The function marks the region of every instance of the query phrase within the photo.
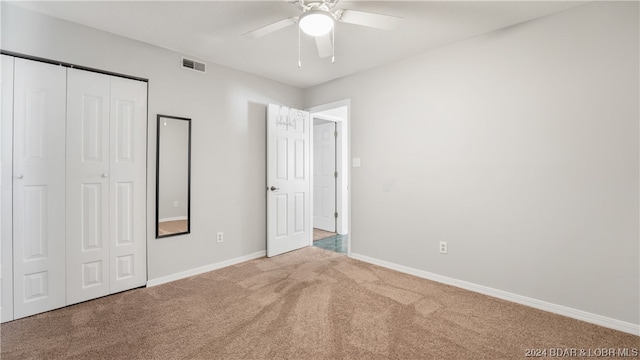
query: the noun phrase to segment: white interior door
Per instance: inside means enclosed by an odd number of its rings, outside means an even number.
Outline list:
[[[12,186],[13,120],[13,84],[14,58],[2,54],[1,59],[0,86],[1,98],[0,145],[0,192],[1,202],[0,213],[1,217],[0,226],[0,284],[0,300],[1,304],[0,321],[4,322],[13,320],[13,269],[12,258],[13,254],[12,245]]]
[[[314,151],[313,198],[313,227],[323,230],[332,232],[336,232],[336,136],[336,124],[332,122],[322,124],[314,125]]]
[[[308,112],[277,105],[269,104],[267,116],[267,256],[273,256],[308,246],[311,240],[310,175],[310,118]]]
[[[146,83],[111,76],[110,121],[110,165],[109,169],[110,249],[110,292],[113,293],[145,285],[147,277],[146,272],[146,155],[147,114],[146,110],[147,94]]]
[[[67,243],[66,247],[67,259],[67,303],[72,304],[109,294],[109,116],[110,76],[70,68],[68,72],[67,115],[67,158],[66,181],[67,217]]]
[[[65,124],[66,68],[22,59],[15,59],[14,96],[14,180],[13,185],[14,317],[18,318],[64,306],[66,302],[65,285]]]

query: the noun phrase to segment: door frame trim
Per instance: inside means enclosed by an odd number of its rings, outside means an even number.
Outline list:
[[[344,99],[306,108],[310,115],[310,123],[316,117],[336,122],[338,126],[339,138],[342,133],[346,138],[346,150],[341,143],[336,143],[338,149],[342,152],[346,151],[346,156],[342,156],[347,159],[347,164],[343,164],[346,171],[345,176],[347,183],[347,194],[346,198],[347,206],[347,214],[342,214],[342,216],[347,216],[347,231],[346,235],[347,241],[347,255],[351,257],[351,225],[352,221],[351,214],[352,211],[351,206],[352,202],[351,195],[351,171],[350,167],[351,151],[351,98]],[[317,116],[321,112],[341,107],[347,107],[347,113],[346,118],[342,121],[338,121],[334,118],[324,116]],[[313,246],[313,234],[310,235],[309,242],[310,246]],[[313,189],[313,167],[311,174],[311,189]],[[311,191],[311,209],[313,209],[313,191]],[[310,146],[311,150],[311,159],[314,159],[313,146]],[[313,141],[313,127],[311,127],[311,138]],[[338,186],[336,190],[338,194]]]

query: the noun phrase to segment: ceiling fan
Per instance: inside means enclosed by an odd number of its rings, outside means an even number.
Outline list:
[[[399,17],[338,8],[335,7],[340,0],[297,0],[290,2],[299,8],[303,13],[299,16],[289,17],[267,25],[243,34],[244,37],[255,39],[266,35],[297,23],[299,26],[299,30],[315,38],[318,53],[321,58],[332,57],[332,62],[334,62],[334,38],[335,34],[334,25],[335,22],[340,22],[359,25],[386,30],[393,30],[397,28],[403,19]],[[300,57],[298,60],[298,66],[301,66]],[[298,46],[300,47],[300,33]]]

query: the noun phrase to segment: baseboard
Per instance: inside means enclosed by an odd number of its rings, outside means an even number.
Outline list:
[[[147,287],[151,287],[174,281],[197,275],[219,269],[237,264],[266,256],[266,251],[261,251],[250,254],[216,263],[211,264],[181,272],[158,278],[149,280],[147,282]]]
[[[456,279],[404,266],[355,253],[351,253],[350,257],[354,259],[430,280],[487,295],[545,311],[561,315],[594,324],[620,331],[640,336],[640,325],[635,324],[563,306],[492,288]]]

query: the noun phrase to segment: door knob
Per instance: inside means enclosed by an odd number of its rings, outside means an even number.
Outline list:
[[[100,176],[103,178],[107,178],[108,177],[108,173],[104,173]]]
[[[273,186],[272,187],[271,185],[270,190],[273,191],[279,190],[280,189]]]
[[[22,174],[18,175],[16,175],[16,178],[19,179],[23,179],[24,175]]]

